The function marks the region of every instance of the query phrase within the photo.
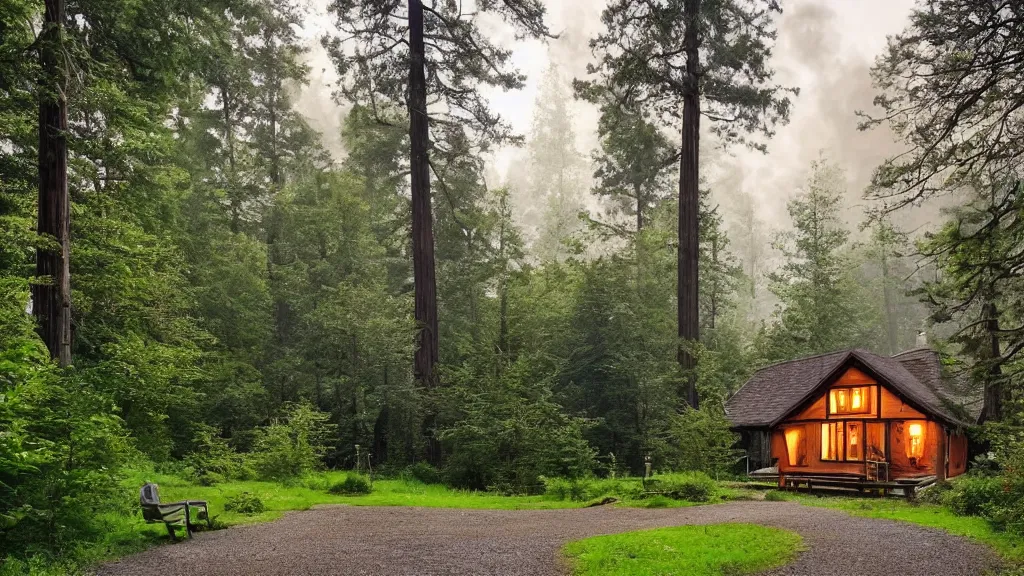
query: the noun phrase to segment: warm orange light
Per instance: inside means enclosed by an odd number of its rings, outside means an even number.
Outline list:
[[[793,466],[798,466],[803,465],[800,461],[802,445],[804,441],[804,428],[791,428],[785,431],[785,437],[787,448],[789,465]]]
[[[844,389],[837,392],[839,408],[839,412],[847,412],[847,393]]]
[[[861,390],[858,388],[853,390],[852,401],[852,409],[856,410],[861,408],[862,402],[861,394]]]
[[[918,423],[908,424],[907,431],[908,440],[907,447],[907,454],[908,458],[921,458],[923,454],[924,441],[923,437],[924,429],[922,424]]]

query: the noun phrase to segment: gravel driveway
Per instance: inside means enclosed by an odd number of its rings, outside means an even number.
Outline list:
[[[105,576],[153,575],[240,576],[358,575],[393,575],[552,576],[566,573],[558,551],[565,542],[588,536],[675,525],[744,522],[780,527],[801,533],[808,548],[794,563],[770,574],[812,576],[894,574],[909,576],[947,576],[978,575],[998,565],[996,555],[979,544],[938,531],[910,524],[848,516],[843,512],[785,502],[738,502],[680,509],[640,509],[605,507],[584,509],[529,511],[467,510],[431,508],[332,506],[288,514],[272,523],[198,534],[192,541],[162,546],[102,567],[98,573]]]

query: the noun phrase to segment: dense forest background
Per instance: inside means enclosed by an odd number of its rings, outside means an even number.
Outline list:
[[[339,32],[323,40],[341,81],[334,96],[346,111],[339,134],[324,134],[295,105],[311,75],[303,5],[269,0],[168,1],[6,0],[0,6],[0,535],[0,554],[34,541],[55,547],[87,529],[121,470],[144,461],[216,481],[244,475],[286,476],[316,465],[349,469],[367,462],[383,473],[417,466],[456,486],[521,493],[536,490],[542,477],[641,473],[647,455],[658,469],[728,472],[738,465],[723,412],[724,401],[755,369],[773,362],[855,346],[890,355],[926,343],[938,348],[991,429],[1020,426],[1022,320],[1021,58],[1020,7],[951,0],[926,0],[873,68],[878,107],[865,113],[863,129],[890,129],[905,153],[882,163],[866,190],[856,188],[828,149],[807,165],[789,200],[786,221],[766,221],[758,200],[730,179],[731,149],[760,149],[800,102],[793,87],[776,86],[769,64],[776,14],[753,2],[665,1],[648,13],[629,0],[613,1],[593,42],[590,73],[577,78],[553,64],[540,81],[530,130],[519,135],[489,107],[480,90],[522,87],[506,48],[487,39],[472,16],[447,5],[423,5],[419,53],[392,12],[406,8],[359,0],[334,0],[330,12]],[[61,253],[61,236],[41,228],[40,188],[50,182],[41,146],[41,108],[66,106],[66,126],[49,135],[67,144],[66,187],[69,198],[70,363],[48,346],[40,302],[57,275],[40,274],[36,260]],[[523,0],[477,5],[522,36],[549,38],[543,3]],[[414,262],[426,247],[410,238],[417,224],[429,223],[430,273],[436,289],[436,333],[421,321]],[[597,148],[580,151],[574,120],[578,98],[599,113]],[[696,49],[701,41],[700,91],[675,77],[678,44]],[[679,281],[694,281],[698,325],[682,339]],[[410,95],[409,54],[426,64],[421,108]],[[682,104],[701,97],[705,129],[686,134]],[[683,275],[680,238],[694,234],[698,275]],[[437,339],[436,365],[424,374],[417,363],[427,330]],[[503,174],[491,153],[500,146],[520,146]],[[652,52],[632,54],[630,38]]]

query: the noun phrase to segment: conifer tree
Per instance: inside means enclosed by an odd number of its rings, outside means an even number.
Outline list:
[[[844,227],[840,212],[845,191],[845,174],[827,159],[821,158],[812,164],[810,176],[804,189],[787,205],[794,230],[779,236],[775,244],[785,260],[780,269],[770,275],[771,290],[780,300],[773,324],[768,327],[769,348],[765,353],[767,361],[777,361],[874,343],[864,335],[875,322],[866,318],[848,249],[849,231]]]
[[[588,66],[588,73],[599,76],[595,83],[579,83],[582,91],[596,83],[629,95],[640,103],[646,115],[681,131],[679,191],[678,308],[679,363],[688,376],[680,397],[688,406],[697,407],[695,357],[686,349],[699,339],[698,263],[699,259],[699,140],[701,115],[712,121],[712,132],[728,142],[744,141],[747,133],[771,134],[775,125],[788,120],[789,102],[785,89],[772,84],[773,70],[767,65],[775,35],[770,15],[780,10],[775,1],[764,5],[746,0],[711,1],[701,0],[660,0],[653,2],[630,0],[613,0],[601,15],[605,30],[590,42],[598,62]],[[763,143],[751,143],[762,150]]]
[[[429,125],[466,130],[471,140],[470,149],[477,150],[512,138],[506,124],[488,108],[477,88],[480,84],[509,88],[521,87],[524,78],[509,67],[511,52],[492,43],[478,28],[479,12],[491,12],[513,26],[518,34],[537,38],[550,35],[543,21],[544,7],[538,0],[512,0],[478,5],[478,12],[468,13],[455,4],[416,0],[405,3],[382,3],[375,0],[336,0],[330,4],[343,38],[325,40],[342,78],[342,91],[347,100],[367,106],[378,120],[389,106],[405,108],[409,122],[413,277],[415,284],[415,317],[419,325],[418,347],[414,359],[414,372],[421,385],[430,389],[437,382],[438,328],[430,170],[437,174],[451,149]]]

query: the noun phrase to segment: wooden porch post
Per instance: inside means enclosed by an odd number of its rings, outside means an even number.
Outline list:
[[[936,482],[945,482],[947,475],[946,467],[947,465],[947,438],[948,432],[943,424],[938,424],[939,432],[936,444],[935,466],[936,472]]]

